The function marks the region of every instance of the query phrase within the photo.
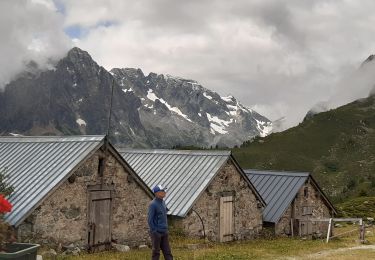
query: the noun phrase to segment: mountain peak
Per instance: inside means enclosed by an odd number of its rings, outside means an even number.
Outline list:
[[[88,52],[83,50],[78,47],[74,47],[68,51],[68,56],[72,55],[76,55],[90,57],[91,59],[91,57]]]
[[[362,61],[361,67],[367,64],[368,63],[372,62],[374,60],[375,56],[374,54],[371,54],[363,63]]]
[[[87,62],[91,63],[93,60],[89,53],[77,47],[74,47],[70,50],[69,50],[66,57],[74,63],[76,63],[80,64],[83,62],[87,63]]]
[[[374,53],[373,55],[372,53],[365,61],[366,62],[372,61],[375,57]]]
[[[85,71],[85,72],[90,74],[94,74],[101,70],[102,69],[93,59],[88,52],[81,49],[77,47],[75,47],[70,50],[69,51],[64,59],[60,60],[60,65],[64,68],[69,68],[70,71],[74,71],[75,69],[82,72]]]

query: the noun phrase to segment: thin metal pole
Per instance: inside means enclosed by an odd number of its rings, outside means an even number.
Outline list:
[[[191,210],[196,213],[201,222],[203,228],[204,240],[205,242],[206,240],[206,235],[205,228],[203,220],[199,214],[198,213],[198,212],[193,209]]]
[[[107,161],[108,155],[109,138],[110,132],[110,125],[112,114],[113,93],[114,89],[114,79],[112,79],[111,94],[110,99],[110,103],[107,128],[106,134],[104,140],[104,157],[101,163],[102,163],[102,167],[100,167],[100,172],[99,174],[101,178],[101,185],[103,185],[103,177]]]
[[[107,130],[106,134],[107,138],[109,138],[110,132],[110,125],[112,114],[112,109],[113,99],[114,83],[114,79],[112,79],[111,93],[110,102],[110,106],[108,119]]]

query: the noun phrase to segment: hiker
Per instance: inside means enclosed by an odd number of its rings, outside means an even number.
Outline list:
[[[160,185],[156,185],[152,190],[155,196],[149,206],[148,215],[148,224],[150,229],[150,233],[152,245],[152,260],[159,260],[160,256],[160,250],[162,250],[165,260],[172,260],[173,258],[170,247],[168,238],[167,209],[164,199],[166,195],[166,189]]]

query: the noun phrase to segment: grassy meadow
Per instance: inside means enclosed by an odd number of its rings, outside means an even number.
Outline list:
[[[206,243],[202,240],[193,240],[171,235],[171,243],[173,252],[175,259],[203,260],[238,259],[240,260],[245,259],[368,259],[375,258],[375,228],[368,228],[366,235],[368,242],[365,246],[358,243],[358,231],[338,239],[334,239],[328,243],[323,240],[305,240],[298,238],[258,239],[244,242],[218,243]],[[150,259],[151,249],[132,249],[131,251],[123,253],[115,252],[106,252],[91,254],[86,254],[79,256],[61,256],[57,259],[72,260],[97,260],[101,259],[116,260],[141,260]],[[348,225],[341,228],[335,228],[335,234],[355,229],[352,225]],[[187,247],[192,244],[197,246],[196,250]]]

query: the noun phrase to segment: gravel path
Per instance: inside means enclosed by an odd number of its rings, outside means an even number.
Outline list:
[[[345,248],[333,249],[321,251],[316,253],[307,255],[302,257],[289,257],[283,258],[281,259],[288,260],[293,260],[312,259],[322,259],[323,257],[327,257],[337,254],[343,253],[354,250],[374,250],[375,252],[375,245],[362,245],[360,246],[351,247]]]

